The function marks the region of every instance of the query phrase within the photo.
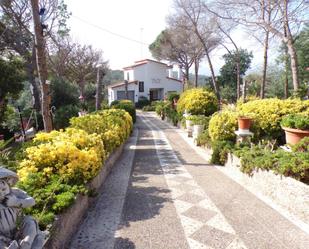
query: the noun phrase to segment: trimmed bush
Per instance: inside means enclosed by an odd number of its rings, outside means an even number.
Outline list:
[[[238,103],[237,107],[237,111],[245,114],[248,113],[253,117],[253,121],[252,130],[257,138],[262,138],[266,137],[274,139],[279,139],[284,136],[280,123],[282,119],[285,115],[298,113],[309,114],[309,100],[292,99],[282,100],[274,98],[272,99],[268,99],[256,100],[245,103]]]
[[[225,111],[215,113],[211,118],[209,122],[209,135],[212,141],[224,141],[222,140],[234,141],[236,137],[235,133],[234,132],[237,128],[237,113],[232,111],[225,110]]]
[[[126,111],[131,115],[134,124],[136,121],[136,110],[134,104],[129,100],[121,100],[119,101],[114,101],[111,103],[111,107],[115,109],[122,109]]]
[[[142,109],[143,108],[146,106],[149,106],[150,104],[150,102],[147,97],[141,96],[140,98],[139,96],[138,102],[135,104],[136,108]]]
[[[75,117],[70,120],[71,126],[65,130],[55,131],[48,133],[38,133],[29,147],[25,149],[24,158],[19,164],[17,172],[20,178],[18,186],[23,189],[36,199],[36,206],[26,211],[39,221],[40,226],[44,229],[48,224],[52,223],[55,215],[62,212],[74,202],[76,194],[81,193],[88,193],[85,184],[95,177],[103,165],[105,158],[118,146],[125,141],[131,132],[133,125],[131,116],[125,110],[115,109],[110,109],[97,112],[96,114],[90,114],[80,117]]]
[[[181,94],[179,100],[177,104],[177,110],[180,114],[184,113],[186,109],[190,114],[195,115],[203,115],[208,116],[212,114],[217,111],[219,106],[217,98],[214,93],[201,88],[194,88],[189,90],[188,90]]]
[[[100,135],[102,140],[104,144],[105,150],[107,154],[111,152],[118,146],[125,141],[125,140],[130,134],[132,130],[132,118],[127,112],[123,110],[110,109],[98,112],[95,114],[90,114],[79,117],[75,117],[70,120],[71,126],[75,128],[84,130],[90,134],[94,134],[95,133]]]

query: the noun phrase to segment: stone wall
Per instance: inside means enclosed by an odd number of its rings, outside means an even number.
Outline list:
[[[227,162],[224,167],[217,167],[222,171],[227,174],[238,183],[244,186],[250,191],[266,197],[272,202],[283,209],[288,211],[290,214],[306,224],[309,224],[309,186],[292,178],[279,175],[277,175],[271,171],[261,170],[253,172],[253,176],[249,176],[240,171],[240,167],[241,163],[239,158],[234,155],[229,154]]]

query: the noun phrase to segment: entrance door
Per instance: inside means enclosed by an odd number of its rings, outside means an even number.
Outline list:
[[[150,89],[150,101],[162,100],[163,98],[163,89],[159,88],[155,89]]]

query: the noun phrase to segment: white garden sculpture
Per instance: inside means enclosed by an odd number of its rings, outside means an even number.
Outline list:
[[[12,188],[18,180],[17,174],[12,171],[2,167],[0,167],[0,249],[42,249],[44,241],[44,236],[40,230],[36,221],[30,216],[24,216],[21,209],[26,208],[33,206],[35,202],[33,198],[27,195],[27,193],[17,188]]]

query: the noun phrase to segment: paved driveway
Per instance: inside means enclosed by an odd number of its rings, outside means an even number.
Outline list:
[[[78,249],[132,248],[145,249],[176,249],[189,248],[193,249],[228,248],[247,248],[276,249],[309,248],[309,235],[290,222],[269,206],[207,162],[193,150],[176,130],[149,113],[139,113],[135,130],[120,159],[100,191],[96,203],[89,211],[72,242],[71,248]]]

